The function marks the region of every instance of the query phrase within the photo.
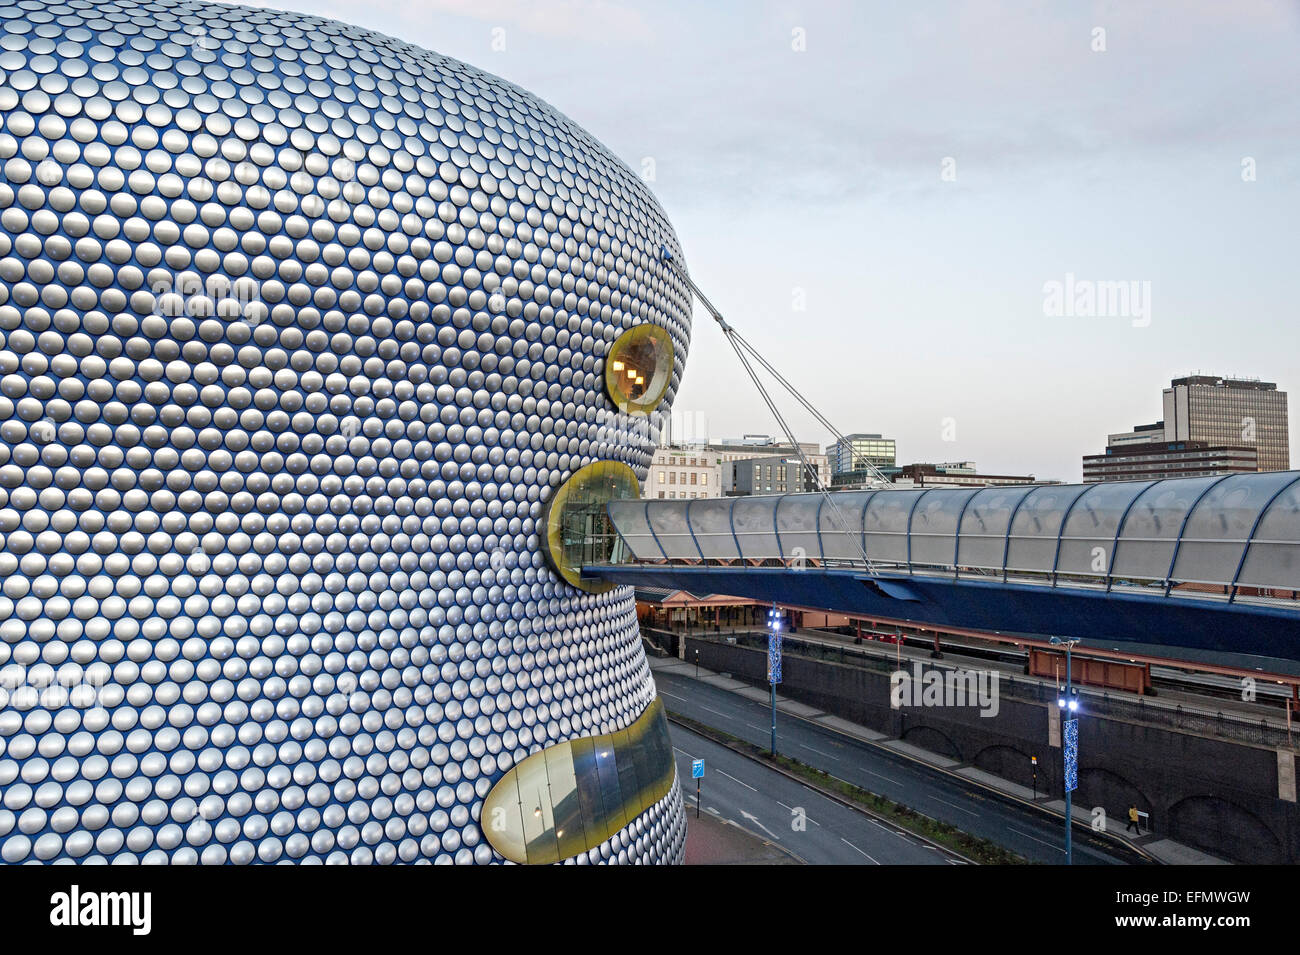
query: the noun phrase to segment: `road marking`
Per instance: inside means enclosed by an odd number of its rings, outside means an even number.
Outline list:
[[[762,726],[746,722],[745,721],[745,725],[751,728],[759,730],[767,730],[771,728],[767,726]]]
[[[757,826],[774,839],[779,841],[780,837],[775,833],[768,829],[752,814],[742,810],[740,815]]]
[[[880,863],[867,853],[846,839],[841,837],[841,841],[848,845],[871,861],[874,864],[879,865]]]
[[[1032,835],[1021,831],[1013,827],[1007,826],[1008,831],[1014,832],[1048,847],[1056,851],[1064,852],[1063,848],[1047,842]]]
[[[777,800],[777,804],[793,814],[796,811],[794,807],[791,807]],[[805,821],[810,822],[820,827],[820,823],[808,816],[807,817],[806,810],[804,817]]]
[[[930,797],[937,801],[959,811],[978,817],[978,813],[947,801],[936,797]]]
[[[868,818],[869,822],[886,832],[896,836],[909,845],[919,845],[906,838],[899,830],[893,829],[881,824],[874,819]]]
[[[692,755],[681,749],[675,746],[672,747],[674,751],[688,759],[695,759]]]
[[[862,771],[869,775],[885,780],[896,785],[902,785],[900,782],[894,779],[864,768],[862,768]]]
[[[728,719],[733,718],[728,714],[723,712],[701,704],[701,708],[707,711]]]
[[[758,792],[759,790],[745,782],[717,768],[715,772],[730,779],[749,789],[754,792]]]
[[[803,748],[838,762],[839,758],[831,754],[799,742],[796,744]]]
[[[659,695],[665,696],[669,697],[673,699],[681,700],[684,702],[688,702],[687,698],[676,695],[668,692],[660,688],[659,691]]]

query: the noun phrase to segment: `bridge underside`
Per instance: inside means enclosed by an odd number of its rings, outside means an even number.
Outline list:
[[[1294,610],[1183,596],[1151,595],[924,575],[892,576],[841,568],[626,564],[583,567],[583,575],[621,584],[678,589],[697,594],[724,594],[854,615],[901,619],[917,624],[1083,639],[1099,644],[1132,643],[1300,660],[1300,627]]]

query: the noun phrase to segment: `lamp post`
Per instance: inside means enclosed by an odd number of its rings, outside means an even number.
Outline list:
[[[768,612],[768,678],[770,686],[771,714],[771,754],[774,758],[776,754],[776,686],[781,680],[781,620],[775,602]]]
[[[1065,842],[1066,864],[1072,866],[1072,791],[1077,785],[1078,747],[1078,731],[1077,715],[1079,707],[1077,691],[1072,687],[1072,647],[1078,640],[1065,641],[1052,636],[1049,643],[1065,647],[1067,670],[1064,695],[1058,695],[1058,704],[1063,714],[1062,726],[1065,800]]]

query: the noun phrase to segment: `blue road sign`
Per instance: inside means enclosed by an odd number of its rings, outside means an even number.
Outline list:
[[[1077,787],[1078,765],[1078,719],[1067,719],[1064,724],[1064,761],[1065,787],[1067,791],[1074,791]]]
[[[692,778],[699,779],[704,776],[704,759],[697,759],[692,761]]]
[[[769,635],[767,664],[768,682],[774,685],[782,682],[782,637],[777,631]]]

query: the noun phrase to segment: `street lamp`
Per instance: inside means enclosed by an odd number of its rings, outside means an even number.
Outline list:
[[[776,686],[781,680],[781,619],[775,602],[768,612],[768,678],[770,686],[771,714],[771,756],[776,757]]]
[[[1078,692],[1072,686],[1072,648],[1077,640],[1064,641],[1056,637],[1050,637],[1051,645],[1065,646],[1067,670],[1065,691],[1062,695],[1058,686],[1058,706],[1065,715],[1062,725],[1065,802],[1065,842],[1066,864],[1072,865],[1072,792],[1077,785],[1078,755],[1077,715],[1079,708]]]

